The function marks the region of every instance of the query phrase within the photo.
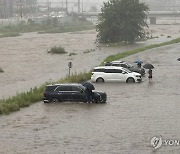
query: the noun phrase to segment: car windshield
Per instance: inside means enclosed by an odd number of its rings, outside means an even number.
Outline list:
[[[128,68],[133,67],[132,65],[127,63]]]
[[[125,68],[122,68],[122,70],[128,73],[129,73],[133,72]]]

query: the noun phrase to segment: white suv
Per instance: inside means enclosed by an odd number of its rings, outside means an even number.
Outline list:
[[[132,72],[127,69],[122,67],[112,66],[98,66],[100,67],[95,67],[93,71],[92,72],[91,81],[94,82],[128,82],[126,83],[131,82],[141,82],[142,79],[141,74],[134,72]]]

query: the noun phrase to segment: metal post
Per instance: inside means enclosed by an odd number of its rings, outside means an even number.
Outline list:
[[[62,1],[62,12],[64,12],[64,4],[63,0]]]
[[[6,1],[4,0],[3,5],[3,17],[5,20],[6,16]]]
[[[78,13],[80,13],[80,0],[78,0]]]
[[[67,0],[66,1],[66,14],[68,11],[68,4]]]
[[[22,0],[20,0],[20,4],[19,2],[20,8],[20,17],[22,18],[23,17],[22,6]]]
[[[48,15],[49,15],[50,9],[50,4],[49,0],[46,0],[46,3],[48,11]]]
[[[69,66],[69,78],[70,76],[70,70],[71,68]]]
[[[68,63],[69,71],[69,78],[70,76],[70,70],[72,67],[72,62],[70,62]]]

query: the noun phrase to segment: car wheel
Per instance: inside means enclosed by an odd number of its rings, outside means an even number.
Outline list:
[[[104,79],[100,77],[101,78],[97,78],[96,81],[97,82],[104,82]]]
[[[105,99],[104,101],[103,99],[102,103],[106,103]]]
[[[58,99],[57,98],[53,98],[52,101],[53,103],[58,102]]]
[[[134,78],[131,77],[127,79],[126,82],[127,83],[135,83],[135,82]]]
[[[44,103],[49,103],[49,101],[44,101]]]
[[[93,103],[98,103],[98,100],[93,99],[92,102]]]
[[[87,100],[84,100],[83,103],[87,103]]]

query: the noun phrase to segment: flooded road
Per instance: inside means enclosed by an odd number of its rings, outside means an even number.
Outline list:
[[[0,153],[5,154],[92,154],[120,154],[124,153],[131,154],[152,154],[156,153],[167,154],[178,154],[180,150],[180,146],[163,146],[155,152],[150,145],[150,141],[153,136],[161,136],[165,139],[180,139],[180,100],[180,62],[176,59],[180,57],[180,43],[159,48],[124,58],[125,61],[131,62],[138,58],[146,62],[152,63],[155,67],[153,70],[153,82],[149,83],[147,76],[143,78],[143,82],[135,84],[115,83],[110,83],[94,84],[97,90],[103,91],[107,92],[108,100],[107,104],[89,104],[65,102],[65,103],[46,104],[39,102],[30,106],[30,107],[21,109],[21,111],[13,113],[7,116],[0,116]],[[96,61],[93,65],[97,65]]]
[[[124,58],[124,60],[132,63],[135,59],[140,59],[146,62],[151,63],[156,67],[153,70],[153,82],[149,83],[147,76],[143,77],[143,82],[135,84],[117,83],[112,83],[94,84],[96,89],[107,93],[108,99],[107,104],[95,104],[73,103],[68,102],[51,104],[46,104],[39,102],[21,110],[7,115],[0,116],[0,154],[119,154],[123,153],[132,154],[170,154],[178,154],[180,150],[180,146],[163,146],[159,149],[154,151],[150,144],[151,138],[155,136],[162,136],[163,139],[175,139],[180,140],[180,121],[179,123],[180,115],[180,62],[176,59],[180,57],[180,43],[171,45],[155,49]],[[55,79],[65,75],[65,68],[67,60],[73,60],[74,64],[74,70],[83,71],[99,64],[109,53],[109,47],[104,50],[97,48],[95,51],[87,54],[79,54],[72,56],[63,55],[62,59],[54,55],[48,55],[50,59],[43,59],[43,52],[41,60],[30,63],[31,67],[34,66],[34,70],[29,74],[25,72],[28,66],[21,65],[17,70],[20,71],[19,77],[29,77],[29,80],[24,81],[24,86],[31,82],[29,86],[33,86],[33,82],[41,84],[42,81],[50,78]],[[17,85],[17,82],[24,89],[23,84],[23,80],[15,81],[11,78],[12,84]],[[5,60],[1,59],[2,68],[13,71],[9,66],[5,66]],[[55,63],[58,63],[59,67],[52,69],[51,64],[54,65],[50,56],[53,56]],[[2,89],[7,87],[1,79],[1,95],[6,96]],[[46,70],[48,73],[50,70],[53,72],[49,75],[42,77]],[[41,65],[40,62],[48,68],[43,70],[39,69]],[[92,63],[87,63],[88,58],[95,59]],[[119,52],[116,47],[112,52]],[[36,68],[34,63],[38,64],[39,68]],[[97,57],[93,55],[97,50]],[[93,48],[91,45],[86,48]],[[25,53],[22,59],[26,58]],[[15,55],[14,60],[18,61]],[[24,75],[21,69],[24,68]],[[83,52],[85,49],[81,50],[78,52]],[[57,74],[57,68],[60,70]],[[15,71],[16,73],[16,67],[14,66]],[[142,43],[137,45],[144,45]],[[102,50],[104,54],[101,54]],[[35,53],[33,56],[37,56]],[[46,60],[50,63],[48,64]]]
[[[132,45],[119,47],[105,47],[98,44],[94,43],[96,39],[96,34],[95,30],[72,33],[52,34],[41,34],[31,33],[21,34],[23,35],[18,37],[0,38],[0,66],[4,71],[4,73],[0,73],[0,99],[10,97],[8,96],[13,96],[18,92],[29,91],[30,88],[34,88],[35,86],[39,86],[48,81],[55,81],[64,77],[68,74],[68,62],[70,61],[73,63],[72,72],[81,72],[88,71],[101,63],[107,56],[115,54],[121,52],[133,49],[138,48],[152,44],[159,43],[180,37],[180,29],[179,25],[153,25],[148,30],[155,39],[151,39],[147,41],[143,42],[136,43]],[[67,54],[59,55],[55,55],[47,54],[47,50],[54,46],[59,46],[64,47]],[[75,54],[71,56],[68,54]]]

